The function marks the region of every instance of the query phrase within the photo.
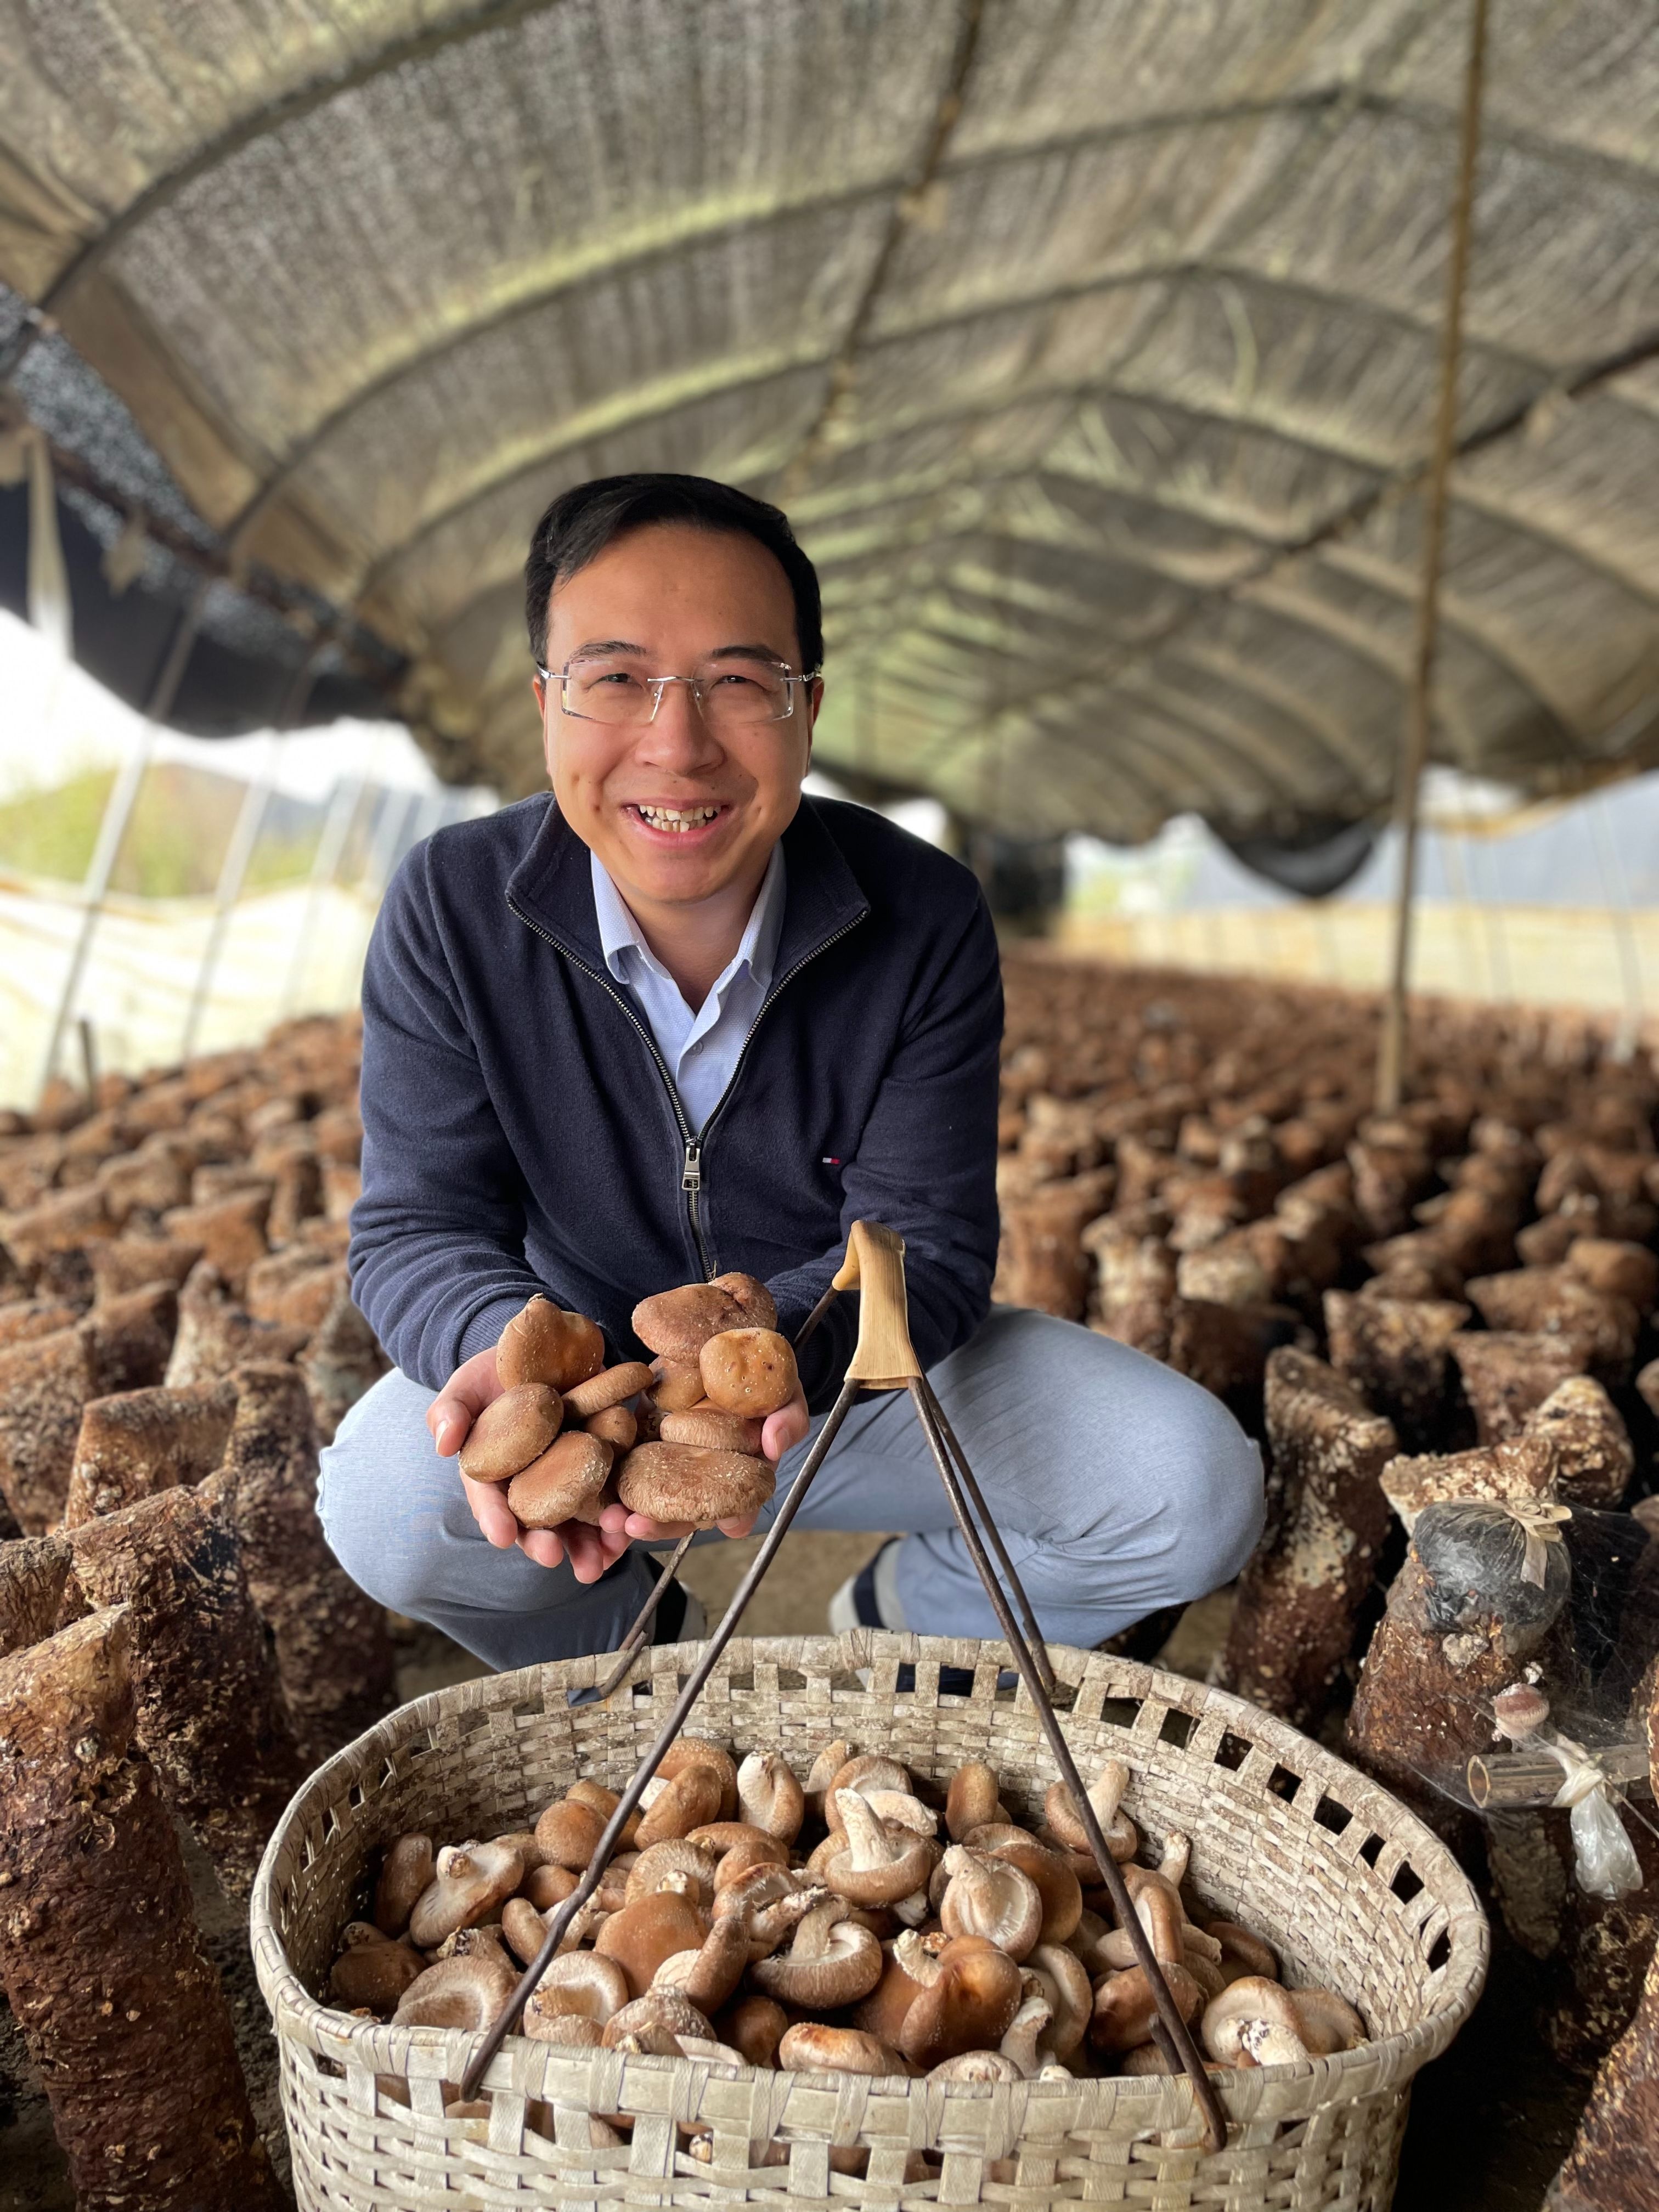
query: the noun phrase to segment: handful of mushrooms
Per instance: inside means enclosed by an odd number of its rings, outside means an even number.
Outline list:
[[[819,1753],[804,1782],[774,1753],[735,1759],[715,1743],[686,1736],[671,1747],[604,1876],[523,2011],[522,2033],[544,2041],[779,2069],[980,2081],[1176,2071],[1153,2039],[1154,2002],[1125,1933],[1115,1927],[1070,1792],[1053,1784],[1035,1832],[1012,1817],[990,1766],[973,1761],[955,1772],[938,1812],[902,1764],[835,1741]],[[335,2002],[404,2025],[486,2029],[540,1948],[550,1911],[574,1892],[618,1799],[608,1789],[580,1780],[526,1831],[437,1850],[425,1835],[400,1836],[386,1851],[368,1921],[349,1925],[329,1982]],[[1170,1833],[1156,1869],[1134,1863],[1142,1838],[1121,1803],[1129,1771],[1106,1761],[1089,1794],[1170,1989],[1216,2068],[1248,2069],[1353,2049],[1367,2036],[1359,2014],[1333,1991],[1284,1988],[1272,1948],[1247,1929],[1205,1912],[1186,1896],[1187,1838]]]
[[[760,1448],[763,1419],[788,1403],[798,1384],[792,1346],[775,1329],[776,1310],[764,1285],[753,1277],[734,1273],[657,1294],[635,1307],[631,1325],[656,1359],[606,1365],[604,1337],[595,1323],[538,1295],[506,1325],[495,1349],[503,1392],[477,1419],[459,1455],[460,1471],[471,1480],[505,1485],[508,1507],[525,1528],[551,1528],[572,1519],[598,1525],[604,1507],[615,1502],[659,1522],[705,1528],[751,1516],[771,1498],[775,1478]]]

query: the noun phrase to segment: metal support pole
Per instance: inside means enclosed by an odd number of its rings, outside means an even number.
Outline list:
[[[1394,816],[1401,842],[1390,982],[1383,1007],[1376,1071],[1376,1106],[1383,1113],[1396,1110],[1402,1097],[1406,1044],[1406,1012],[1417,855],[1419,793],[1431,736],[1432,673],[1437,642],[1438,607],[1450,473],[1455,448],[1464,298],[1470,250],[1475,173],[1479,148],[1488,0],[1471,0],[1469,49],[1464,82],[1457,179],[1451,216],[1451,242],[1441,351],[1439,397],[1431,468],[1425,501],[1424,544],[1414,641]]]
[[[932,1392],[922,1376],[908,1385],[956,1519],[1040,1720],[1061,1779],[1071,1794],[1121,1931],[1127,1936],[1176,2059],[1190,2081],[1204,2125],[1204,2148],[1213,2154],[1226,2145],[1226,2122],[1202,2057],[1164,1978],[1150,1942],[1111,1853],[1030,1647],[1027,1644],[999,1586],[934,1417]]]
[[[343,779],[336,786],[320,836],[307,886],[307,896],[279,1004],[279,1013],[284,1018],[294,1012],[304,976],[322,897],[335,882],[368,781],[367,769]]]
[[[676,1578],[697,1533],[694,1528],[681,1539],[660,1573],[637,1617],[619,1644],[617,1665],[593,1693],[594,1700],[601,1703],[611,1694],[627,1675],[647,1638],[647,1631],[666,1592]]]
[[[1052,1692],[1057,1684],[1044,1638],[1032,1607],[982,1496],[966,1457],[930,1382],[924,1376],[919,1387],[957,1470],[959,1479],[1003,1578],[1018,1611],[1024,1632],[1046,1691]]]
[[[237,902],[276,783],[283,738],[294,727],[309,696],[325,640],[319,637],[313,645],[292,678],[274,726],[264,768],[258,779],[248,785],[222,866],[213,917],[185,1018],[179,1056],[186,1060],[193,1055],[234,908]]]
[[[552,1962],[576,1914],[595,1893],[628,1821],[661,1760],[678,1737],[754,1594],[767,1572],[860,1386],[850,1381],[844,1385],[758,1553],[746,1572],[663,1728],[621,1796],[576,1890],[554,1910],[542,1947],[468,2063],[461,2081],[461,2097],[475,2097],[481,2077]]]
[[[80,926],[61,991],[41,1068],[40,1089],[42,1093],[55,1074],[63,1042],[70,1024],[112,874],[150,757],[156,727],[171,710],[201,624],[210,581],[204,578],[181,613],[166,657],[146,702],[144,723],[110,793],[83,887],[83,907]]]

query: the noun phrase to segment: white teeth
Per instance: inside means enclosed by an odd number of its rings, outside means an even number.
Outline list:
[[[683,833],[701,826],[714,818],[720,810],[716,805],[676,810],[659,808],[641,805],[636,809],[647,824],[661,831]]]

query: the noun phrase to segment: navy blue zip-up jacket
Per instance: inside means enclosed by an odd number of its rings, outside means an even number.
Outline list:
[[[787,897],[772,985],[726,1091],[695,1141],[641,1012],[606,970],[595,921],[588,853],[545,793],[435,835],[409,854],[392,884],[371,941],[363,982],[363,1191],[353,1213],[349,1263],[354,1297],[399,1368],[435,1390],[538,1290],[599,1322],[615,1358],[641,1357],[629,1315],[645,1295],[734,1269],[763,1279],[792,1338],[838,1267],[854,1219],[878,1219],[903,1234],[913,1339],[925,1366],[967,1340],[988,1311],[998,1235],[994,1180],[1001,992],[995,934],[976,880],[963,866],[860,806],[805,799],[784,837]],[[802,1354],[803,1382],[815,1411],[834,1395],[856,1337],[856,1300],[840,1299]]]

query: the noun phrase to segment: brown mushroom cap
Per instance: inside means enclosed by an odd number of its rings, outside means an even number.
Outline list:
[[[881,1754],[861,1754],[844,1759],[823,1789],[823,1817],[830,1826],[836,1825],[836,1797],[842,1790],[855,1790],[865,1795],[874,1789],[910,1793],[913,1781],[908,1769],[897,1761]]]
[[[641,1362],[625,1362],[603,1369],[597,1374],[563,1393],[568,1417],[583,1421],[628,1401],[650,1387],[653,1379],[651,1369]]]
[[[1225,2064],[1244,2058],[1259,2066],[1297,2063],[1310,2056],[1291,1995],[1278,1983],[1263,1977],[1244,1977],[1232,1983],[1206,2006],[1200,2032],[1203,2047],[1211,2057]]]
[[[398,1837],[387,1848],[374,1894],[374,1922],[381,1933],[391,1937],[403,1934],[415,1905],[434,1876],[434,1856],[431,1838],[422,1833]]]
[[[1050,1850],[1017,1826],[994,1823],[972,1831],[966,1839],[969,1848],[1014,1865],[1034,1883],[1042,1901],[1042,1923],[1036,1942],[1046,1944],[1065,1943],[1078,1929],[1083,1911],[1081,1886],[1067,1856]]]
[[[1131,1817],[1121,1811],[1121,1800],[1130,1778],[1128,1768],[1121,1761],[1108,1759],[1087,1792],[1113,1859],[1123,1863],[1133,1858],[1139,1845],[1139,1833]],[[1049,1787],[1044,1800],[1044,1816],[1057,1841],[1079,1853],[1091,1851],[1089,1838],[1080,1814],[1064,1781],[1057,1781]]]
[[[546,1808],[539,1817],[533,1832],[545,1864],[581,1870],[590,1863],[607,1821],[593,1807],[567,1797]]]
[[[416,1904],[410,1918],[410,1940],[421,1949],[433,1948],[458,1929],[476,1926],[519,1888],[524,1872],[522,1856],[510,1847],[488,1843],[438,1853],[434,1880]]]
[[[784,1759],[775,1753],[751,1753],[744,1760],[738,1771],[738,1802],[744,1819],[766,1834],[787,1844],[799,1833],[805,1817],[805,1798],[801,1785]]]
[[[832,1786],[853,1756],[850,1747],[844,1740],[837,1739],[826,1746],[816,1754],[804,1784],[809,1813],[815,1819],[824,1819],[825,1794]]]
[[[898,2046],[910,2063],[927,2069],[963,2051],[995,2048],[1012,2023],[1023,1996],[1020,1967],[985,1939],[970,1936],[951,1939],[938,1954],[938,1973],[908,2009]]]
[[[1121,2052],[1151,2039],[1152,2026],[1159,2016],[1149,1979],[1139,1966],[1107,1974],[1097,1985],[1088,2033],[1092,2048],[1109,2052]],[[1179,1964],[1165,1964],[1163,1968],[1164,1981],[1184,2019],[1190,2019],[1201,2002],[1202,1992],[1190,1974]]]
[[[720,1521],[742,1518],[758,1511],[772,1497],[775,1477],[769,1462],[744,1455],[659,1443],[638,1445],[624,1457],[617,1474],[617,1491],[627,1509],[663,1522],[711,1527]]]
[[[582,1423],[584,1431],[608,1444],[614,1452],[624,1452],[631,1449],[638,1438],[638,1422],[633,1412],[626,1405],[617,1405],[587,1418]]]
[[[596,1325],[584,1316],[560,1309],[539,1293],[507,1322],[496,1345],[497,1374],[507,1389],[526,1384],[545,1384],[561,1393],[594,1376],[605,1363],[603,1335]]]
[[[700,1948],[673,1953],[659,1965],[653,1978],[653,1988],[674,1987],[705,2014],[711,2014],[732,1996],[750,1963],[750,1945],[746,1914],[738,1911],[717,1914]]]
[[[515,1518],[526,1528],[553,1528],[568,1520],[604,1488],[612,1463],[613,1446],[579,1428],[561,1435],[546,1451],[510,1479],[506,1500]]]
[[[524,2010],[521,2032],[528,2038],[568,2048],[596,2049],[602,2047],[603,2032],[599,2022],[575,2014],[544,2014],[538,2008],[539,1991],[533,1993]]]
[[[426,1968],[402,1995],[392,2021],[397,2027],[435,2027],[477,2032],[489,2027],[512,1996],[517,1979],[516,1972],[502,1954],[489,1952],[452,1957]]]
[[[680,1362],[696,1362],[705,1340],[720,1332],[745,1326],[749,1317],[742,1305],[726,1291],[714,1284],[690,1284],[647,1297],[635,1307],[630,1321],[635,1334],[653,1353]]]
[[[906,2076],[909,2070],[900,2053],[872,2034],[855,2029],[805,2021],[788,2029],[777,2045],[776,2062],[779,2070],[795,2072],[836,2071],[864,2075]]]
[[[708,1918],[683,1894],[674,1891],[659,1891],[632,1901],[608,1918],[595,1940],[594,1949],[600,1955],[614,1959],[627,1977],[632,1996],[644,1996],[663,1961],[678,1952],[700,1949],[708,1931]]]
[[[718,1883],[716,1858],[688,1837],[660,1839],[641,1850],[626,1877],[626,1896],[629,1902],[665,1889],[677,1889],[696,1905],[711,1906]]]
[[[763,1991],[785,2003],[818,2011],[849,2005],[870,1993],[882,1975],[884,1959],[878,1941],[866,1929],[848,1919],[844,1901],[833,1898],[809,1911],[799,1921],[789,1949],[754,1961],[749,1972]]]
[[[708,1739],[690,1735],[681,1736],[666,1749],[656,1769],[657,1779],[673,1779],[691,1765],[708,1766],[718,1776],[720,1786],[720,1805],[717,1818],[724,1821],[734,1819],[738,1812],[737,1763],[726,1747]]]
[[[602,2029],[603,2047],[672,2057],[683,2055],[679,2037],[689,2036],[705,2041],[716,2041],[708,2019],[678,1991],[672,1989],[657,1989],[646,1992],[613,2015]]]
[[[762,1419],[790,1402],[799,1386],[794,1353],[787,1339],[774,1330],[754,1328],[728,1328],[710,1338],[702,1346],[698,1358],[704,1390],[714,1406],[730,1413]]]
[[[896,2047],[911,2007],[937,1974],[937,1960],[922,1948],[921,1938],[913,1930],[906,1930],[894,1942],[884,1946],[883,1975],[872,1992],[854,2008],[850,2024]]]
[[[948,1936],[980,1936],[994,1942],[1016,1961],[1024,1959],[1037,1942],[1043,1923],[1043,1902],[1036,1883],[1014,1863],[954,1844],[945,1853],[942,1866],[949,1879],[939,1911],[942,1927]]]
[[[686,1411],[665,1413],[659,1424],[661,1442],[737,1453],[751,1457],[761,1454],[762,1422],[719,1410],[705,1402]]]
[[[520,1895],[539,1912],[545,1915],[574,1892],[579,1881],[576,1871],[549,1863],[537,1867],[526,1875],[520,1887]]]
[[[927,1889],[934,1863],[928,1839],[907,1830],[888,1831],[863,1796],[851,1790],[836,1792],[835,1803],[844,1826],[839,1847],[828,1854],[821,1863],[822,1879],[842,1897],[855,1905],[889,1905]]]
[[[756,1327],[775,1330],[777,1319],[775,1304],[765,1284],[751,1275],[737,1271],[713,1278],[714,1287],[725,1291],[743,1310],[746,1322]]]
[[[390,1938],[368,1923],[349,1923],[342,1935],[343,1949],[330,1972],[329,1995],[333,2003],[346,2010],[364,2008],[384,2014],[394,2008],[412,1983],[425,1971],[426,1963],[410,1944]]]
[[[1081,2043],[1091,2017],[1093,1993],[1086,1971],[1074,1953],[1063,1944],[1038,1943],[1024,1962],[1026,1973],[1040,1982],[1051,2007],[1051,2021],[1039,2037],[1039,2047],[1062,2061],[1069,2058]]]
[[[975,2050],[961,2053],[929,2069],[927,2079],[933,2081],[995,2082],[1024,2079],[1024,2071],[1017,2062],[999,2050]]]
[[[637,1839],[641,1851],[666,1838],[683,1838],[718,1815],[721,1802],[720,1777],[711,1766],[692,1762],[665,1782],[652,1796],[639,1829]]]
[[[602,2026],[631,2001],[626,1975],[615,1960],[592,1951],[577,1951],[558,1956],[544,1972],[530,2002],[544,2020],[562,2014],[580,2016]]]
[[[547,1451],[560,1431],[563,1405],[557,1391],[538,1382],[510,1388],[483,1408],[473,1423],[458,1458],[461,1474],[470,1480],[489,1482],[507,1481]]]
[[[964,1842],[972,1830],[999,1820],[1000,1784],[994,1770],[983,1761],[969,1761],[957,1770],[948,1786],[945,1816],[947,1832],[954,1844]]]
[[[790,1856],[787,1844],[742,1820],[713,1822],[692,1832],[687,1840],[708,1854],[716,1863],[715,1890],[724,1890],[752,1868],[763,1865],[787,1868]]]
[[[1354,2049],[1367,2039],[1364,2021],[1353,2007],[1334,1992],[1322,1988],[1288,1991],[1292,2008],[1299,2023],[1302,2040],[1313,2056],[1322,2057]]]
[[[1279,1961],[1272,1948],[1253,1931],[1233,1923],[1211,1920],[1207,1932],[1220,1945],[1222,1971],[1233,1980],[1245,1975],[1272,1979],[1279,1979]]]
[[[652,1383],[648,1401],[658,1416],[692,1408],[704,1402],[704,1392],[700,1366],[696,1361],[684,1362],[659,1358],[651,1364]]]
[[[758,2068],[770,2069],[775,2066],[778,2046],[790,2023],[783,2008],[769,1997],[753,1994],[743,1996],[728,2004],[715,2018],[713,2025],[724,2041],[738,2050],[745,2062]]]

